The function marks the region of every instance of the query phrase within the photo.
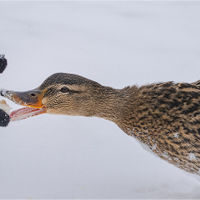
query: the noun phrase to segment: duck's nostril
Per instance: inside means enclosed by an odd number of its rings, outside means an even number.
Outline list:
[[[30,93],[31,96],[34,97],[37,95],[34,93]]]

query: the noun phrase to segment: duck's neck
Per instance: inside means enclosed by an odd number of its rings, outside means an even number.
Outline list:
[[[103,87],[102,91],[99,94],[97,98],[94,102],[93,109],[94,112],[93,115],[94,116],[106,119],[112,121],[116,123],[120,118],[121,114],[122,115],[124,104],[125,104],[128,97],[126,94],[125,89],[119,90],[120,89],[115,89],[108,87]]]

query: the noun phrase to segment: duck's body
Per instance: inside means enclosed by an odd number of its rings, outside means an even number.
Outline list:
[[[123,113],[120,123],[118,124],[127,134],[132,136],[139,140],[140,142],[145,144],[156,154],[163,159],[189,172],[195,173],[200,175],[200,89],[198,86],[191,84],[174,84],[171,82],[168,83],[154,84],[148,86],[144,86],[135,90],[130,97],[126,108]]]
[[[10,91],[2,91],[2,95],[23,105],[30,106],[35,108],[42,109],[41,113],[48,112],[46,113],[71,115],[92,116],[100,117],[114,122],[127,134],[134,137],[142,143],[146,145],[156,154],[163,159],[186,171],[200,175],[200,82],[189,84],[183,83],[175,84],[172,82],[157,84],[153,84],[140,87],[133,86],[122,89],[121,90],[103,86],[95,82],[77,75],[59,73],[53,75],[46,79],[40,87],[35,90],[21,93]],[[16,116],[13,114],[12,119]]]

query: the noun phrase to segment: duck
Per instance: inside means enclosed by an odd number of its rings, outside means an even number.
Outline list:
[[[95,117],[99,117],[113,122],[128,135],[134,138],[149,150],[162,159],[179,168],[193,174],[200,175],[200,81],[192,83],[177,83],[171,82],[156,83],[140,86],[135,85],[126,87],[122,89],[115,89],[111,87],[104,86],[96,82],[84,77],[78,75],[65,73],[56,73],[47,78],[40,86],[35,89],[23,92],[8,90],[1,90],[1,96],[7,98],[16,103],[25,107],[10,113],[11,121],[19,120],[45,113],[75,116]]]

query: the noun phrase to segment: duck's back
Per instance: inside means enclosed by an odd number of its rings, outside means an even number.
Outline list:
[[[184,170],[195,173],[199,173],[200,165],[200,81],[191,84],[183,83],[175,84],[171,82],[157,84],[153,84],[134,89],[124,107],[124,111],[118,125],[128,134],[134,137],[146,145],[155,153],[162,158]]]

